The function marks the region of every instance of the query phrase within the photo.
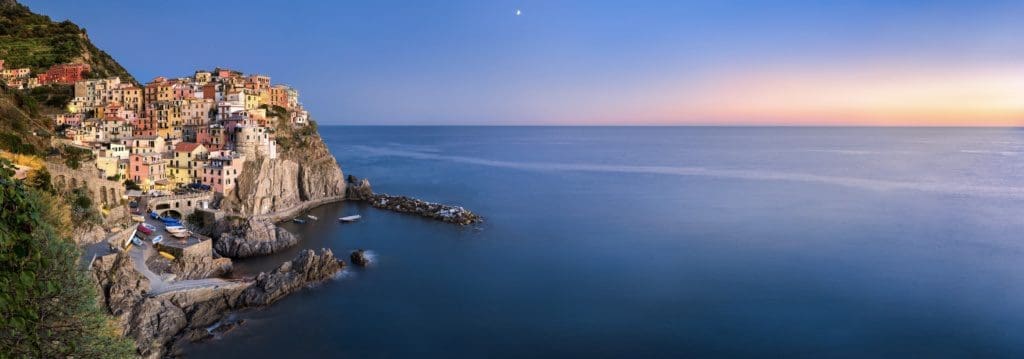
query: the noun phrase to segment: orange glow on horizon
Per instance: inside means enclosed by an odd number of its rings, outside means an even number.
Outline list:
[[[902,70],[854,69],[834,69],[826,71],[783,70],[712,77],[695,91],[698,95],[686,98],[660,111],[661,115],[651,117],[655,124],[679,124],[820,125],[910,126],[1024,126],[1024,67],[941,70],[906,69]]]

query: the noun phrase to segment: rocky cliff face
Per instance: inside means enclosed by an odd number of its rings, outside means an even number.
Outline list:
[[[196,255],[192,256],[184,256],[173,261],[170,267],[170,271],[175,274],[178,280],[207,278],[214,277],[219,277],[231,272],[233,264],[230,258],[214,258],[210,256],[203,256]]]
[[[275,212],[302,211],[304,204],[343,199],[345,194],[345,186],[343,174],[335,159],[317,133],[313,132],[303,145],[283,151],[276,160],[263,157],[248,160],[237,180],[237,188],[226,195],[221,207],[243,216],[258,216]]]
[[[98,258],[93,265],[93,272],[102,296],[101,300],[118,320],[126,336],[134,340],[140,356],[151,358],[158,358],[177,351],[176,343],[201,340],[211,337],[211,332],[207,328],[223,320],[233,310],[246,307],[267,305],[308,285],[330,278],[340,270],[343,265],[329,250],[324,249],[320,255],[311,250],[304,251],[295,259],[285,263],[270,273],[260,273],[255,281],[224,282],[215,286],[198,286],[151,296],[146,293],[149,289],[149,281],[134,269],[131,258],[125,253],[114,254]]]
[[[270,273],[263,272],[256,277],[255,282],[240,297],[240,302],[247,306],[259,306],[271,304],[287,294],[295,291],[309,284],[319,282],[332,277],[344,266],[344,262],[336,258],[330,249],[322,249],[322,254],[318,255],[313,250],[306,250],[300,253],[294,260],[284,263]]]
[[[284,229],[276,226],[269,219],[257,218],[250,218],[247,222],[230,232],[222,234],[214,243],[214,249],[223,256],[235,258],[241,258],[271,254],[285,248],[298,244],[298,238]]]

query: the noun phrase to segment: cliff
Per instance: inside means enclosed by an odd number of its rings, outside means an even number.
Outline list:
[[[133,268],[131,258],[125,253],[113,254],[99,258],[94,263],[92,269],[104,303],[120,323],[124,335],[134,340],[138,353],[144,357],[155,358],[174,353],[178,343],[203,340],[213,336],[208,328],[222,322],[232,310],[271,304],[286,295],[307,286],[333,277],[344,265],[329,250],[325,249],[318,254],[311,250],[302,251],[294,260],[284,263],[272,272],[259,274],[255,280],[222,283],[218,285],[194,286],[179,290],[153,295],[147,294],[150,282]]]
[[[241,258],[271,254],[285,248],[293,246],[298,243],[298,238],[282,228],[275,226],[271,220],[251,218],[244,224],[228,233],[222,234],[219,239],[215,241],[214,248],[221,255],[234,258]]]
[[[220,208],[246,217],[267,215],[272,221],[287,218],[314,206],[344,198],[346,187],[341,168],[316,131],[315,123],[303,128],[291,128],[291,126],[278,126],[276,136],[282,140],[301,135],[302,142],[281,141],[290,145],[281,147],[281,152],[276,159],[260,157],[247,161],[237,180],[236,189],[226,194]]]

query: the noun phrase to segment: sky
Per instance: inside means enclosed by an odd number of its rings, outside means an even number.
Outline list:
[[[57,20],[69,19],[86,28],[93,42],[109,53],[143,83],[157,76],[186,76],[201,68],[224,67],[272,76],[273,82],[290,84],[300,91],[300,100],[320,124],[389,125],[881,125],[1024,126],[1024,1],[747,1],[559,0],[329,1],[298,0],[140,1],[23,0],[31,9]]]

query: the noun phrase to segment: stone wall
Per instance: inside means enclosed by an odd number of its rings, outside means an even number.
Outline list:
[[[208,204],[212,203],[214,196],[214,192],[205,192],[201,193],[197,193],[148,198],[147,207],[155,211],[162,216],[171,211],[175,211],[183,218],[194,212],[195,210],[204,208],[204,203]]]
[[[212,257],[213,254],[212,249],[212,240],[208,238],[203,238],[200,242],[184,247],[158,244],[157,249],[168,253],[172,255],[176,258],[195,258]]]
[[[97,207],[106,208],[105,222],[109,224],[127,219],[128,212],[125,208],[127,202],[123,200],[125,192],[123,184],[119,182],[106,179],[95,166],[93,162],[82,162],[80,169],[72,169],[61,163],[53,161],[46,161],[46,167],[51,176],[52,185],[57,192],[66,194],[78,188],[83,188]]]

